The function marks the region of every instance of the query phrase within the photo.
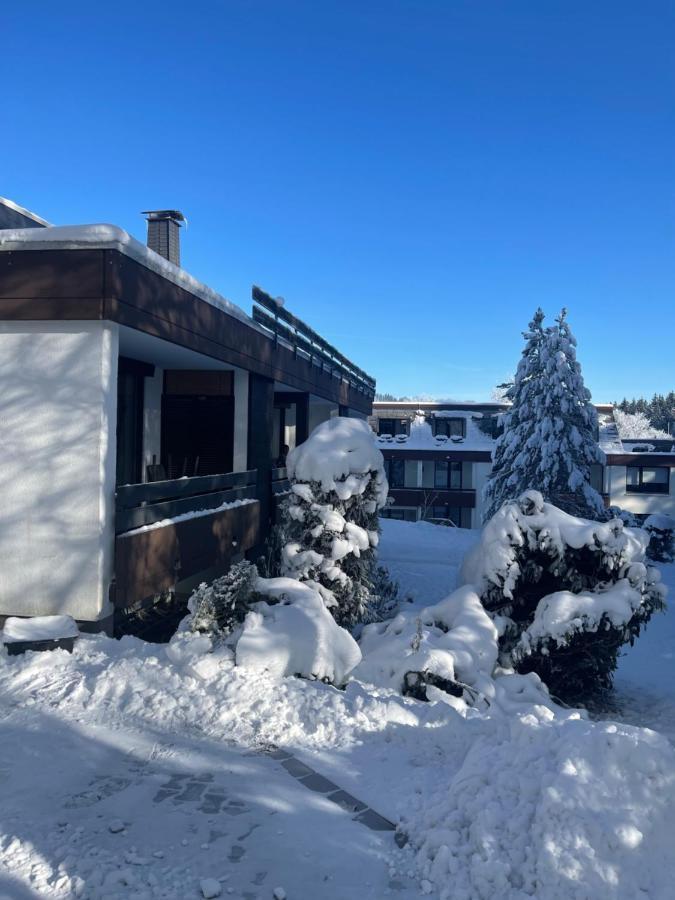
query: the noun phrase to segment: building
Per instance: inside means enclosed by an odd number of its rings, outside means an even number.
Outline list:
[[[6,200],[0,204],[0,616],[68,613],[88,628],[113,630],[159,598],[224,571],[232,560],[262,545],[274,513],[274,495],[284,487],[284,455],[322,420],[334,415],[366,416],[370,413],[375,381],[260,289],[254,289],[255,306],[251,316],[179,268],[180,212],[169,210],[148,212],[148,247],[111,225],[54,227]]]
[[[370,423],[383,454],[390,486],[391,505],[384,511],[384,516],[412,521],[423,519],[439,521],[465,528],[480,528],[483,513],[482,490],[492,466],[492,452],[499,429],[499,416],[507,407],[501,403],[382,402],[374,402]],[[592,482],[608,505],[618,506],[637,515],[646,515],[657,512],[675,515],[675,447],[671,441],[621,441],[614,423],[611,404],[596,405],[600,424],[598,439],[606,460],[605,465],[593,467]]]

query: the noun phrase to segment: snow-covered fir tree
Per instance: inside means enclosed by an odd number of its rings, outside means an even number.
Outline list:
[[[603,500],[591,484],[591,465],[605,461],[597,442],[597,414],[584,383],[580,365],[576,358],[576,340],[570,330],[564,308],[553,326],[543,329],[543,311],[539,308],[525,333],[526,345],[513,382],[506,395],[513,405],[503,417],[504,430],[496,445],[492,472],[484,488],[485,522],[508,500],[529,489],[540,491],[546,500],[571,513],[592,518],[604,518]]]
[[[388,489],[381,453],[375,445],[372,432],[365,421],[344,417],[336,417],[320,424],[305,442],[290,453],[286,462],[292,490],[283,507],[280,529],[282,574],[307,583],[318,590],[337,622],[349,626],[368,619],[370,606],[379,602],[377,594],[382,592],[382,571],[377,569],[375,552],[379,539],[378,511],[385,505]]]

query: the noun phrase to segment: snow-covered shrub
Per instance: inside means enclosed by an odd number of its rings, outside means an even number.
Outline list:
[[[225,575],[214,580],[211,584],[201,583],[192,594],[188,601],[188,609],[191,614],[190,627],[192,631],[216,635],[227,634],[243,621],[252,603],[259,599],[255,587],[258,574],[256,567],[246,560],[233,565]]]
[[[655,610],[663,609],[666,590],[656,569],[644,565],[647,536],[644,531],[627,529],[619,519],[601,523],[574,517],[547,503],[537,491],[527,491],[516,501],[506,502],[484,528],[480,543],[466,559],[461,573],[464,580],[474,584],[500,632],[500,650],[502,665],[515,667],[520,673],[537,672],[554,696],[574,704],[610,687],[620,648],[629,641],[631,645]]]
[[[638,528],[642,527],[640,522],[635,514],[628,510],[623,509],[617,506],[613,505],[606,509],[606,517],[608,521],[615,518],[620,519],[627,528]]]
[[[247,614],[237,641],[235,651],[236,664],[249,669],[266,670],[279,677],[293,675],[342,685],[351,671],[360,662],[361,653],[357,644],[350,634],[338,625],[328,611],[319,593],[307,585],[290,578],[258,579],[254,582],[257,593],[268,600],[259,602]]]
[[[319,592],[339,624],[351,625],[367,619],[372,596],[381,589],[382,577],[377,575],[375,550],[379,540],[378,512],[386,503],[388,486],[383,467],[383,456],[375,445],[372,432],[365,421],[346,417],[337,417],[321,423],[303,444],[291,451],[286,462],[292,491],[283,504],[281,527],[281,574],[306,583]]]
[[[566,310],[562,311],[553,327],[543,328],[544,313],[538,309],[524,337],[527,341],[512,384],[505,393],[512,406],[501,417],[503,431],[495,446],[493,467],[484,489],[485,512],[484,521],[488,520],[505,501],[514,499],[527,489],[537,489],[551,502],[573,514],[604,518],[604,508],[600,495],[590,484],[591,465],[604,462],[604,456],[597,443],[597,414],[584,383],[580,366],[576,358],[576,341],[566,321]]]
[[[417,612],[400,613],[390,621],[367,625],[363,630],[360,643],[363,660],[353,673],[354,678],[379,686],[387,687],[419,699],[433,699],[438,688],[448,695],[463,699],[473,706],[481,698],[490,698],[493,693],[492,674],[498,654],[497,630],[471,585],[457,590],[441,602]]]
[[[652,514],[645,520],[644,527],[649,535],[649,543],[647,549],[647,556],[652,560],[664,562],[675,562],[675,519],[667,515],[659,514]]]

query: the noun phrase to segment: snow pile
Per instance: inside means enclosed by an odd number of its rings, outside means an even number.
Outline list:
[[[440,771],[437,792],[412,798],[414,806],[404,824],[412,838],[422,875],[436,886],[441,900],[521,900],[530,897],[540,900],[632,900],[636,897],[665,898],[671,895],[672,861],[670,831],[675,821],[672,805],[675,789],[675,755],[665,739],[654,733],[608,723],[596,723],[539,707],[516,716],[466,724],[474,727],[473,739],[464,744],[458,766]]]
[[[3,629],[0,633],[0,637],[5,644],[11,643],[67,639],[78,637],[79,631],[75,621],[70,615],[53,615],[28,618],[8,617],[5,622]]]
[[[415,612],[400,613],[392,620],[365,626],[360,643],[363,660],[353,673],[353,678],[424,699],[437,698],[436,687],[451,691],[460,698],[468,687],[467,700],[474,705],[477,696],[490,697],[494,695],[492,676],[497,657],[497,630],[483,607],[477,594],[469,587],[462,587],[437,604]]]
[[[244,668],[266,670],[276,677],[295,675],[341,685],[361,659],[361,651],[351,635],[337,624],[326,608],[319,594],[306,585],[289,578],[257,579],[256,590],[278,601],[273,605],[263,602],[257,603],[246,617],[235,651],[237,665]]]

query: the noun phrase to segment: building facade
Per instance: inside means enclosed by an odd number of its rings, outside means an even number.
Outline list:
[[[0,205],[0,616],[69,613],[85,627],[112,629],[118,622],[162,596],[225,570],[232,560],[261,546],[274,514],[274,496],[285,487],[284,455],[321,421],[333,415],[369,415],[375,381],[258,288],[254,290],[256,305],[250,316],[166,258],[112,225],[53,227],[19,207]]]
[[[414,521],[425,519],[465,528],[481,527],[483,513],[482,491],[492,467],[492,451],[500,428],[499,417],[508,407],[500,403],[382,402],[374,402],[370,423],[384,457],[390,488],[391,503],[384,511],[384,516]],[[614,424],[611,405],[597,405],[600,425],[597,439],[605,457],[604,465],[594,466],[591,474],[593,485],[602,495],[607,505],[617,506],[640,516],[658,512],[675,516],[675,448],[671,441],[622,441]]]

